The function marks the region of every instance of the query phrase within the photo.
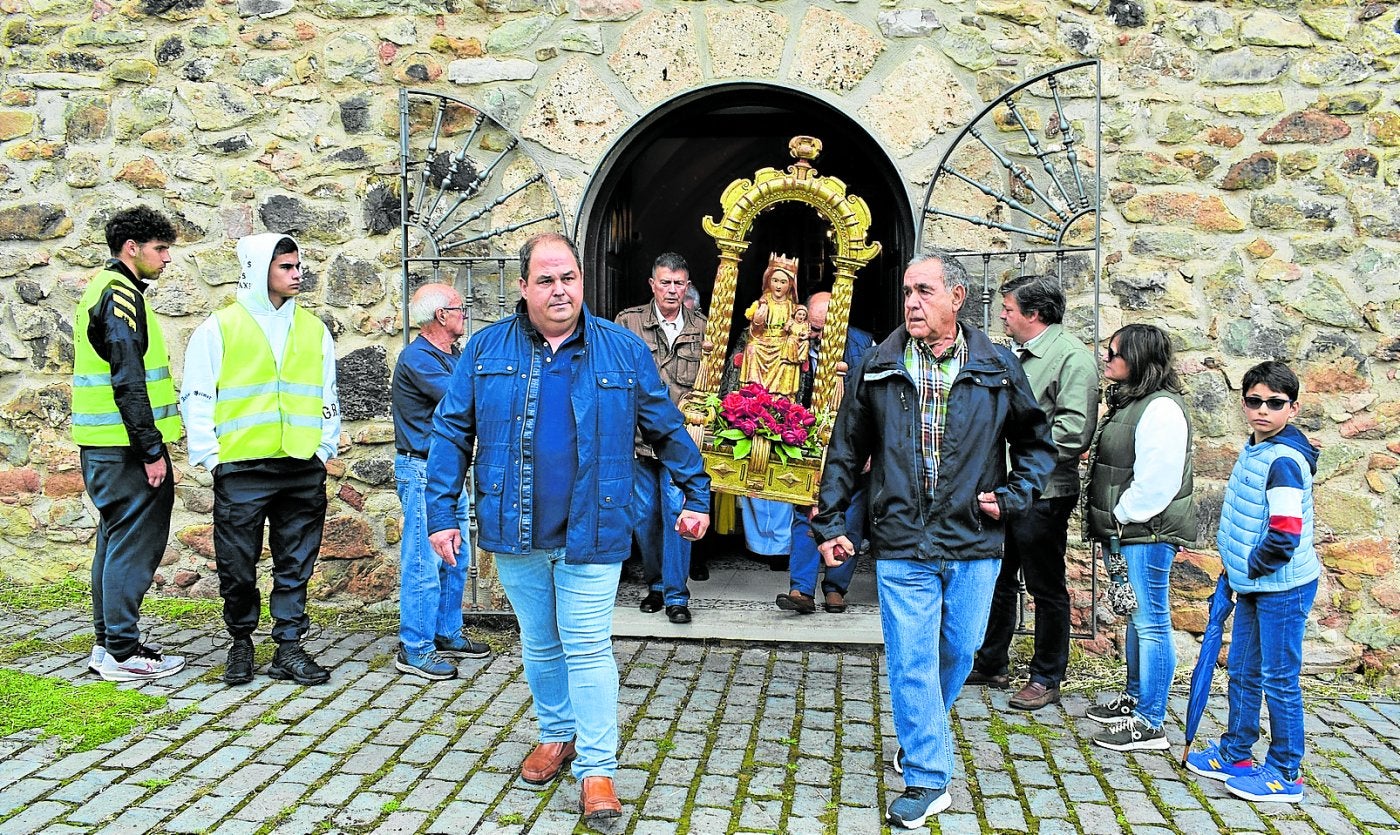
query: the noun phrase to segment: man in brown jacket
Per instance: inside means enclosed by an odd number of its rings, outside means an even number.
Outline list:
[[[665,609],[670,622],[682,624],[691,622],[687,581],[690,571],[690,544],[670,525],[679,513],[684,498],[650,448],[638,442],[634,500],[639,504],[639,521],[635,534],[643,556],[644,578],[650,589],[640,604],[641,611],[651,613]],[[683,304],[689,283],[687,262],[679,254],[668,252],[656,257],[649,283],[653,297],[651,303],[628,308],[618,315],[615,322],[640,336],[649,349],[676,405],[692,391],[699,368],[706,317],[696,310],[687,309]]]

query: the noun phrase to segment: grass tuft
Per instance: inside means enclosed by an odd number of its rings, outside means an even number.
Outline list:
[[[27,730],[38,730],[41,737],[57,737],[76,751],[85,751],[127,734],[143,724],[147,716],[165,707],[168,699],[121,688],[110,682],[76,685],[61,680],[0,669],[0,737]]]

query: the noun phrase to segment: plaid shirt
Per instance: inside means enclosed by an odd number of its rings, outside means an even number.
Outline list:
[[[966,361],[968,348],[960,325],[954,344],[938,355],[921,339],[909,338],[904,353],[904,363],[914,382],[920,406],[920,450],[922,459],[921,476],[925,497],[932,499],[937,482],[941,444],[947,420],[948,397],[953,380]]]

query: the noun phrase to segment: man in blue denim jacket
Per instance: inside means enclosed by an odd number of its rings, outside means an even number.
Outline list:
[[[434,418],[428,465],[428,529],[434,550],[451,565],[462,544],[455,511],[467,466],[474,463],[479,545],[494,554],[497,574],[520,623],[524,667],[540,728],[540,743],[522,763],[521,778],[532,786],[548,785],[569,761],[581,785],[580,809],[591,827],[622,815],[613,785],[618,741],[618,675],[611,642],[612,611],[622,562],[629,554],[633,527],[634,431],[652,448],[685,498],[675,526],[686,538],[700,538],[708,527],[708,481],[701,459],[643,341],[625,329],[588,313],[582,302],[583,276],[573,244],[561,235],[547,233],[531,237],[521,249],[521,300],[515,314],[481,330],[470,341]]]

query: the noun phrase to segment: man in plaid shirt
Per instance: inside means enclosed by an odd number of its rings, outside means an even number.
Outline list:
[[[889,806],[888,822],[911,830],[950,806],[954,752],[948,709],[966,679],[981,644],[1002,555],[1005,520],[1027,511],[1055,463],[1048,423],[1015,356],[957,317],[968,295],[968,273],[943,253],[915,257],[903,277],[904,325],[869,353],[850,376],[832,435],[813,528],[826,564],[833,565],[854,553],[855,545],[845,536],[844,515],[865,460],[871,460],[868,506],[872,554],[875,559],[894,719],[900,747],[895,768],[904,775],[906,790]]]

